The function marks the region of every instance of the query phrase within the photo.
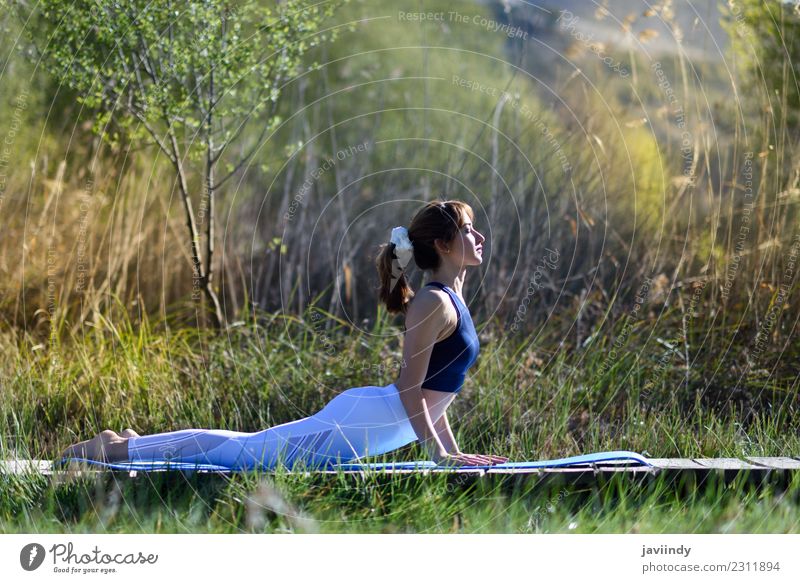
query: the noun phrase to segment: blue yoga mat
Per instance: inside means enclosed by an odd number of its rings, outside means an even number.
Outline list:
[[[81,458],[63,458],[54,465],[55,470],[60,464],[65,464],[71,461],[93,465],[115,470],[130,471],[154,472],[163,471],[188,471],[211,472],[232,472],[231,468],[209,464],[204,464],[177,462],[156,461],[146,462],[119,462],[111,463],[103,462]]]
[[[340,469],[344,470],[419,469],[449,470],[458,469],[526,469],[549,468],[576,466],[602,462],[621,461],[636,462],[628,465],[652,466],[645,457],[636,452],[622,451],[601,452],[550,460],[511,462],[492,465],[450,467],[438,465],[431,461],[391,462],[387,463],[347,463],[331,465],[325,469]],[[110,463],[80,458],[63,458],[56,464],[61,464],[73,461],[94,465],[110,469],[126,471],[166,471],[171,470],[209,472],[234,472],[238,471],[227,467],[218,465],[160,461],[146,462],[120,462]]]
[[[467,469],[528,469],[566,467],[578,465],[585,465],[593,463],[615,461],[634,461],[637,465],[652,466],[646,458],[637,453],[628,451],[612,451],[610,452],[601,452],[551,460],[512,462],[508,462],[500,464],[480,466],[461,466]],[[350,470],[371,469],[452,469],[445,466],[437,466],[433,461],[414,461],[410,462],[370,463],[363,464],[354,463],[338,464],[337,468]]]

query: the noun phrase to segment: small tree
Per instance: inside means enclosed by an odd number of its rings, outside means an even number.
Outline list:
[[[793,141],[800,139],[800,4],[759,0],[738,0],[734,2],[729,0],[722,10],[721,26],[729,34],[734,51],[745,75],[746,89],[760,91],[768,101],[777,126],[785,126]]]
[[[281,123],[276,110],[282,86],[299,71],[302,55],[310,48],[335,35],[318,32],[321,22],[333,13],[335,2],[305,6],[297,0],[287,0],[270,8],[255,1],[205,0],[41,0],[32,8],[17,0],[18,14],[26,24],[35,57],[64,84],[79,94],[78,101],[98,113],[94,130],[113,146],[124,138],[132,142],[143,140],[157,146],[173,165],[185,211],[191,246],[194,298],[198,299],[201,289],[212,306],[215,324],[223,327],[225,320],[214,285],[215,196],[221,186],[252,157],[264,137]],[[206,248],[204,255],[197,222],[188,179],[191,162],[204,165],[201,207],[204,211]],[[254,117],[264,123],[258,139],[241,154],[229,148]]]

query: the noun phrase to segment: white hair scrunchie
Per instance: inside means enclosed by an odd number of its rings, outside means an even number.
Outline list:
[[[390,242],[395,244],[395,253],[402,269],[405,269],[413,256],[413,246],[408,236],[408,230],[404,227],[400,226],[392,229]]]

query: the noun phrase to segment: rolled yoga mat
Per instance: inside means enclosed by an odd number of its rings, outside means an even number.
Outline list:
[[[114,469],[145,471],[169,469],[208,471],[228,471],[273,470],[279,466],[289,468],[320,469],[338,467],[343,469],[382,468],[408,469],[440,467],[429,461],[380,464],[362,464],[357,461],[369,456],[382,455],[418,440],[409,420],[395,384],[385,386],[369,386],[350,388],[338,394],[322,410],[311,416],[253,433],[208,429],[189,429],[128,438],[128,461],[110,463],[73,459]],[[506,468],[554,467],[574,464],[627,459],[647,464],[645,459],[633,452],[602,452],[587,456],[535,462],[515,462],[503,464]],[[497,465],[468,467],[502,467]],[[65,457],[55,465],[66,462]]]

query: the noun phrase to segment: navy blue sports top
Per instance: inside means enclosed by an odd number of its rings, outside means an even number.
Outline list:
[[[477,359],[479,351],[479,340],[469,311],[452,289],[438,282],[431,282],[427,285],[433,285],[440,288],[448,294],[456,308],[458,315],[458,322],[455,331],[446,338],[434,344],[425,381],[421,384],[423,388],[446,392],[458,393],[461,389],[465,379],[467,369],[471,367]]]

